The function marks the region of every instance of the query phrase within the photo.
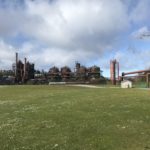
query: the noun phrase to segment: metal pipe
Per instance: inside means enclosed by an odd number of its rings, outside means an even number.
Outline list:
[[[137,71],[124,73],[123,71],[122,76],[123,76],[131,74],[143,73],[150,72],[150,70],[141,70]]]
[[[145,77],[147,75],[135,75],[131,76],[124,76],[125,79],[126,77],[128,78],[132,77],[130,78],[135,77]]]
[[[111,62],[110,60],[110,74],[111,78],[110,76],[112,84],[115,85],[116,83],[116,65],[117,61],[116,60],[112,60]]]

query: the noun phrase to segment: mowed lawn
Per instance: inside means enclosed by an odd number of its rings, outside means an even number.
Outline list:
[[[99,89],[79,87],[59,86],[5,86],[0,88],[0,150],[150,150],[150,90],[130,89],[108,88],[99,88]]]

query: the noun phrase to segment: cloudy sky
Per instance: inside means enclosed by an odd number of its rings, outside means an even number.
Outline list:
[[[150,6],[150,0],[76,0],[0,0],[0,69],[10,69],[15,59],[15,52],[19,52],[20,58],[27,57],[30,61],[35,63],[36,69],[43,69],[47,70],[54,65],[60,67],[67,65],[73,69],[75,61],[79,61],[82,65],[89,66],[96,65],[100,66],[103,71],[105,76],[109,76],[109,65],[110,59],[117,59],[120,63],[120,67],[121,71],[127,71],[150,68],[150,12],[149,14]]]

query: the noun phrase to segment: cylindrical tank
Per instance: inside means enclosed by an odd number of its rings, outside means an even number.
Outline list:
[[[51,81],[58,81],[60,78],[59,73],[60,73],[58,68],[54,66],[55,67],[50,68],[49,73],[49,77]]]
[[[55,67],[50,68],[49,70],[49,74],[58,74],[59,73],[59,69],[58,68],[54,66]]]
[[[71,69],[69,67],[65,66],[61,68],[61,76],[63,80],[70,79],[71,75]]]
[[[66,66],[61,68],[61,73],[63,74],[67,74],[71,72],[71,69],[68,67]]]
[[[90,68],[90,72],[93,73],[100,73],[100,67],[97,66],[93,66]]]

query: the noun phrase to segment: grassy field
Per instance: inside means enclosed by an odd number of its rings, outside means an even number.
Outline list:
[[[0,87],[0,150],[150,150],[150,91],[148,90],[109,88],[98,88],[100,89],[77,87],[53,86],[7,86],[5,87]]]

